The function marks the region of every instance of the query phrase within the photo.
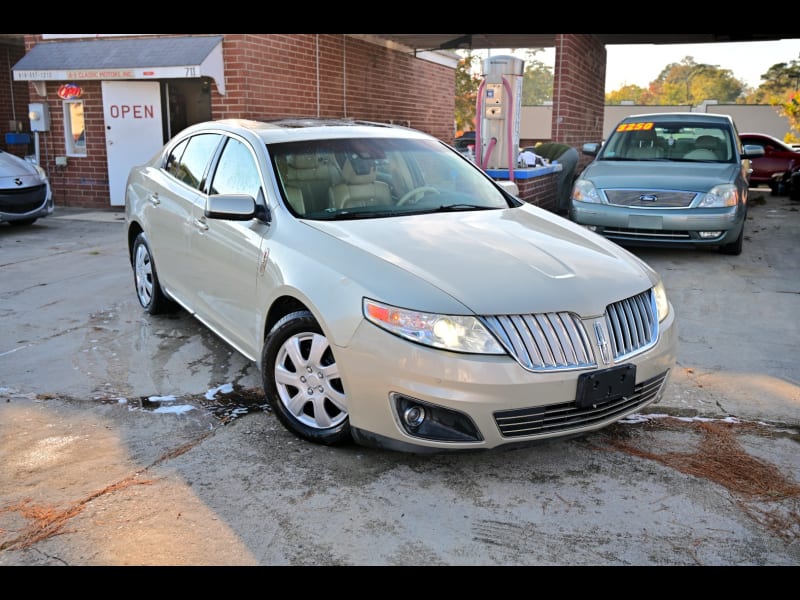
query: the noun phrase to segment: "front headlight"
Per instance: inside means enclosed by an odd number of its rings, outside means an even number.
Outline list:
[[[577,179],[573,187],[572,199],[577,201],[591,203],[601,203],[602,201],[599,192],[589,180],[581,179]]]
[[[454,315],[446,315],[408,310],[380,303],[364,298],[363,303],[363,313],[366,319],[389,332],[415,342],[434,347],[458,352],[488,354],[505,354],[505,351],[479,320],[472,316]]]
[[[658,318],[659,322],[663,321],[669,313],[669,304],[664,286],[662,281],[660,281],[654,288],[654,294]]]
[[[37,164],[33,164],[34,168],[35,168],[42,183],[49,183],[47,174],[46,173],[42,167]]]
[[[738,190],[734,184],[721,184],[714,187],[704,195],[698,206],[701,208],[718,208],[723,207],[736,206],[738,202]]]

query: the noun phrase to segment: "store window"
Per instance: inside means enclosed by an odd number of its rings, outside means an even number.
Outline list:
[[[67,100],[63,102],[63,110],[64,114],[66,155],[73,157],[83,157],[87,156],[85,134],[84,109],[83,100]]]

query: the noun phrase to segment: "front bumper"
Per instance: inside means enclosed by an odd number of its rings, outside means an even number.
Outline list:
[[[54,202],[49,184],[43,184],[34,187],[10,190],[0,190],[0,222],[21,221],[45,217],[53,213],[54,209]]]
[[[357,441],[366,445],[419,453],[460,450],[485,450],[502,446],[525,444],[540,440],[579,435],[600,429],[660,399],[670,371],[676,360],[677,334],[672,311],[661,324],[658,341],[653,347],[621,363],[636,365],[636,398],[628,398],[596,408],[577,409],[576,397],[579,375],[613,365],[549,372],[532,372],[524,369],[510,357],[461,354],[441,351],[411,343],[389,334],[367,322],[363,322],[349,346],[335,349],[337,363],[344,383],[351,428]],[[401,422],[403,416],[399,401],[417,401],[430,411],[448,412],[473,426],[479,439],[468,441],[428,439],[411,434]],[[513,419],[539,422],[539,426],[518,428]],[[600,357],[600,348],[593,346],[595,356]],[[649,382],[647,391],[642,389],[643,382]]]
[[[654,209],[632,210],[628,208],[603,204],[571,201],[570,219],[577,223],[588,227],[597,233],[618,243],[672,245],[699,245],[718,246],[735,242],[739,236],[744,225],[746,211],[743,207],[674,209]],[[700,232],[718,232],[718,234],[710,237],[705,236]]]

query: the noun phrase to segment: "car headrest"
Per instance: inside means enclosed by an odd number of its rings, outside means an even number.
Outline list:
[[[291,157],[290,162],[291,166],[297,169],[309,169],[316,168],[319,164],[316,154],[296,154]]]
[[[697,139],[694,146],[698,149],[703,149],[716,150],[718,146],[717,138],[709,135],[700,135]]]
[[[363,159],[355,157],[348,157],[342,169],[342,173],[345,183],[350,184],[365,184],[374,182],[377,175],[375,161],[371,159]]]

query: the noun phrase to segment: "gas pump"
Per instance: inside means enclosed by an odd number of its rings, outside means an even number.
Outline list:
[[[488,58],[482,62],[483,80],[479,87],[477,105],[476,144],[476,162],[482,169],[509,169],[509,179],[513,180],[513,169],[516,164],[519,148],[519,136],[524,60],[511,56],[496,56]]]

